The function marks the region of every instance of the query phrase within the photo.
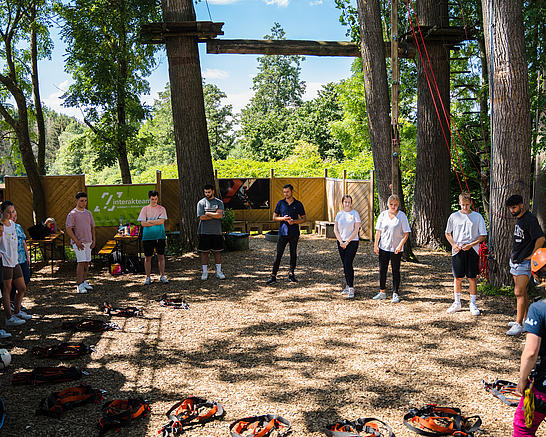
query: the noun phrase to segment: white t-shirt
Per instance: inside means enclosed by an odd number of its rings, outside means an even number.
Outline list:
[[[449,216],[445,232],[447,234],[452,234],[453,241],[461,246],[473,242],[480,236],[486,236],[487,234],[486,224],[481,214],[474,211],[467,214],[457,211]],[[479,245],[474,245],[473,248],[479,254]],[[456,253],[452,248],[452,255],[453,257]]]
[[[405,233],[411,232],[410,226],[407,217],[404,212],[399,211],[394,218],[390,218],[387,209],[386,211],[381,212],[376,222],[375,229],[381,231],[381,234],[379,242],[379,248],[385,251],[394,252],[404,237]]]
[[[13,267],[17,266],[18,262],[18,242],[15,223],[10,220],[10,225],[8,226],[4,225],[4,230],[3,235],[0,239],[0,251],[2,259],[2,265],[5,267]]]
[[[336,214],[335,221],[338,225],[338,230],[341,238],[344,242],[348,240],[353,232],[355,227],[355,223],[360,223],[361,221],[359,214],[356,210],[352,209],[351,211],[347,211],[343,210]],[[359,239],[358,232],[352,241],[358,241]]]

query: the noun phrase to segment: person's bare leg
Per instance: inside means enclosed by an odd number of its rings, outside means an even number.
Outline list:
[[[88,276],[89,270],[89,262],[85,262],[81,264],[84,264],[83,280],[82,282],[86,280]]]
[[[160,275],[160,276],[164,276],[165,270],[165,256],[163,255],[159,255],[159,254],[157,255],[158,261],[158,267]],[[150,263],[151,265],[151,260]]]
[[[78,285],[82,283],[84,281],[85,271],[85,266],[83,262],[78,262],[77,265],[76,273],[77,281]]]
[[[217,264],[221,264],[221,252],[219,251],[215,251],[214,253],[215,263]]]
[[[470,295],[476,295],[477,293],[477,282],[476,278],[468,278],[469,286],[469,291]]]
[[[145,269],[145,273],[147,277],[150,277],[151,273],[151,264],[152,256],[145,256],[145,264],[144,262]]]
[[[26,285],[24,281],[24,277],[20,277],[18,278],[13,280],[13,282],[17,291],[15,299],[13,303],[14,303],[14,310],[15,314],[19,313],[21,309],[21,306],[24,295],[26,291]]]
[[[6,318],[7,319],[8,319],[12,316],[11,307],[10,293],[8,292],[3,292],[2,295],[2,301]],[[12,280],[10,279],[8,280],[3,280],[3,289],[6,290],[11,290],[12,288]]]
[[[527,286],[529,279],[527,275],[519,275],[514,277],[514,293],[516,297],[517,311],[516,322],[522,325],[526,315],[528,308],[528,301]]]
[[[204,265],[208,266],[209,257],[209,253],[207,250],[206,252],[202,252],[200,253],[201,259],[201,264]]]

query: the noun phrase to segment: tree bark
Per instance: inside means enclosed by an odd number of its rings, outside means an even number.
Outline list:
[[[427,43],[427,49],[432,71],[423,47],[420,48],[424,59],[417,58],[417,70],[418,74],[417,85],[417,145],[415,190],[413,210],[413,238],[418,246],[437,248],[447,245],[444,230],[450,211],[450,160],[449,149],[451,142],[449,130],[442,107],[441,100],[448,118],[450,113],[450,51],[442,45]],[[420,26],[448,26],[448,9],[447,0],[420,0],[417,5],[417,14]],[[438,89],[434,84],[433,72]],[[433,93],[432,95],[429,86],[429,80]]]
[[[43,111],[39,87],[38,64],[38,50],[36,28],[32,25],[30,34],[31,38],[30,44],[31,54],[31,76],[35,110],[38,134],[38,138],[37,161],[38,171],[40,175],[45,175],[46,134],[46,131]],[[36,21],[36,4],[33,5],[31,20]]]
[[[535,160],[533,204],[533,213],[536,215],[543,230],[546,230],[546,151],[542,150],[537,153]],[[543,135],[540,133],[546,131],[546,108],[539,108],[537,110],[537,120],[536,124],[537,136],[537,143],[540,143],[543,139]],[[546,70],[541,72],[541,76],[538,81],[539,87],[542,82],[542,94],[546,96]]]
[[[390,186],[391,180],[391,132],[389,98],[386,64],[384,53],[385,47],[381,25],[381,14],[379,0],[358,0],[357,4],[360,24],[361,47],[368,127],[376,177],[376,183],[380,206],[380,210],[385,210],[387,206],[387,199],[392,194]]]
[[[530,177],[531,171],[531,123],[528,73],[525,50],[522,9],[522,3],[518,0],[482,0],[485,39],[490,75],[492,160],[491,167],[492,178],[490,200],[491,204],[490,233],[490,280],[492,285],[498,287],[513,283],[509,271],[509,260],[514,229],[514,220],[505,208],[505,200],[512,194],[522,194],[526,208],[529,204]],[[491,40],[491,15],[494,26]]]
[[[490,193],[489,189],[490,167],[490,142],[489,129],[486,124],[489,116],[489,109],[488,100],[489,96],[487,84],[489,72],[487,64],[487,58],[483,33],[478,35],[478,40],[480,51],[480,60],[482,76],[482,86],[479,95],[480,120],[482,140],[480,143],[480,172],[482,177],[480,179],[481,199],[487,221],[489,219]]]
[[[203,196],[203,186],[207,183],[214,184],[214,178],[211,154],[207,131],[197,37],[176,36],[167,39],[166,45],[169,64],[169,70],[174,129],[177,158],[179,186],[180,227],[182,243],[187,249],[195,249],[197,241],[196,231],[197,227],[196,204]],[[192,0],[162,0],[163,17],[165,22],[195,21],[195,13]]]

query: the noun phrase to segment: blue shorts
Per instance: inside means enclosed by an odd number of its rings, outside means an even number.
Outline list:
[[[510,262],[510,273],[514,276],[518,276],[527,275],[529,279],[530,277],[531,279],[531,261],[529,260],[524,260],[523,262],[519,263],[513,263],[511,259]]]

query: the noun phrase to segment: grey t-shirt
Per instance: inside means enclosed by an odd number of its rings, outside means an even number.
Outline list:
[[[224,205],[222,201],[216,198],[210,200],[205,197],[199,201],[197,205],[197,218],[203,215],[207,212],[215,212],[218,210],[224,210]],[[221,219],[212,219],[210,220],[200,220],[198,227],[198,234],[222,235],[222,230]]]

